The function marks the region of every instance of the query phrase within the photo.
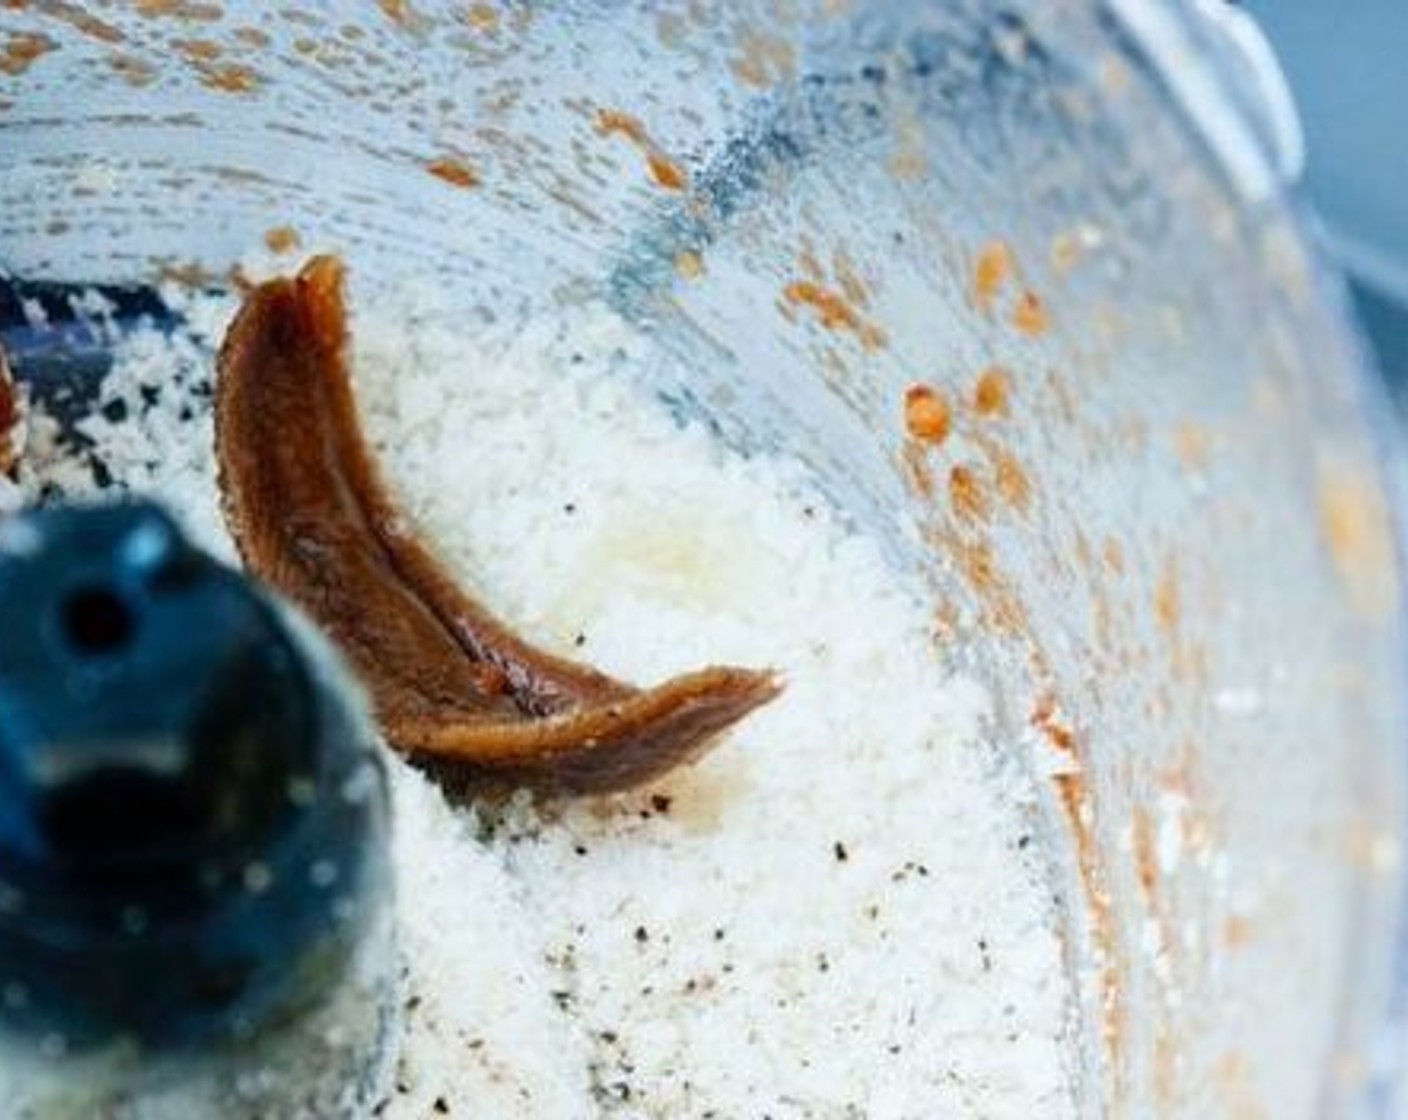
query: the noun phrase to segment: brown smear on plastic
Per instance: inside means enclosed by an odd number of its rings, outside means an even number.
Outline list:
[[[611,792],[648,782],[699,756],[722,732],[779,693],[774,673],[713,666],[643,690],[530,646],[464,593],[409,529],[387,491],[360,432],[346,360],[347,333],[340,261],[319,256],[295,279],[279,279],[253,289],[232,325],[220,353],[215,405],[216,447],[224,515],[247,567],[309,614],[337,644],[368,688],[383,732],[395,748],[434,765],[450,784],[522,785],[561,792]]]

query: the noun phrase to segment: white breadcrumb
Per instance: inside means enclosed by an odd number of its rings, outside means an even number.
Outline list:
[[[469,587],[533,641],[643,684],[714,661],[780,668],[788,688],[702,762],[639,794],[536,806],[530,798],[454,810],[416,771],[394,762],[397,901],[406,998],[400,1061],[378,1114],[387,1117],[847,1117],[1014,1120],[1071,1118],[1076,1060],[1057,917],[1030,836],[1033,797],[1025,743],[992,743],[985,689],[946,670],[934,653],[922,597],[883,559],[877,543],[845,528],[795,463],[737,456],[642,393],[629,373],[661,358],[608,311],[586,308],[544,321],[479,331],[429,285],[380,296],[355,314],[355,374],[365,427],[407,512]],[[180,301],[191,331],[129,336],[84,435],[95,442],[113,486],[161,496],[206,547],[232,557],[215,494],[209,403],[214,348],[234,303],[204,296]],[[50,441],[32,471],[74,492],[94,486],[79,457]]]

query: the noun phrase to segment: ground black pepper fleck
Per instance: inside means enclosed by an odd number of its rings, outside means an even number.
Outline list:
[[[837,862],[847,862],[849,858],[849,854],[845,845],[840,841],[836,841],[833,846],[833,850],[834,856]]]

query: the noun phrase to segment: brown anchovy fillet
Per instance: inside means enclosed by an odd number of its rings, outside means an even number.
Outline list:
[[[4,350],[0,348],[0,475],[13,477],[17,468],[21,452],[19,432],[22,410],[19,394],[10,371]]]
[[[392,746],[439,769],[456,784],[485,780],[567,792],[606,792],[637,786],[697,757],[724,730],[778,694],[780,686],[773,673],[714,666],[642,691],[586,666],[537,651],[464,593],[411,533],[384,485],[361,433],[349,378],[342,264],[332,257],[318,257],[297,278],[274,280],[250,291],[219,352],[215,412],[216,444],[224,513],[247,568],[304,609],[337,643],[369,689],[378,720]]]

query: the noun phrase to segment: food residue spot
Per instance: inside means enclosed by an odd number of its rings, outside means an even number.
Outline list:
[[[924,445],[914,439],[906,440],[902,448],[900,460],[904,477],[910,489],[920,497],[927,499],[932,497],[934,485],[933,475],[926,456]]]
[[[968,520],[976,520],[985,517],[988,511],[988,503],[982,484],[975,473],[970,467],[960,464],[952,467],[949,477],[949,490],[951,506],[956,514]]]
[[[987,369],[980,375],[974,390],[974,408],[980,414],[986,416],[1006,416],[1009,412],[1009,379],[1005,370],[995,366]]]
[[[250,46],[257,48],[263,48],[269,46],[272,40],[269,34],[260,28],[253,26],[244,26],[235,29],[233,34],[236,39]]]
[[[1118,575],[1124,573],[1125,563],[1123,549],[1118,540],[1113,537],[1107,537],[1104,541],[1102,547],[1102,559],[1107,569],[1112,573]]]
[[[1231,915],[1223,922],[1223,942],[1230,949],[1239,949],[1245,947],[1250,941],[1253,935],[1253,929],[1250,921],[1245,917],[1238,915]]]
[[[466,15],[466,20],[470,26],[481,32],[490,33],[497,31],[500,23],[499,13],[492,5],[485,3],[475,3],[470,5]]]
[[[929,443],[939,443],[948,437],[951,426],[951,416],[949,407],[940,392],[930,385],[911,385],[906,391],[904,402],[904,416],[906,429],[912,438]]]
[[[1318,464],[1316,497],[1322,536],[1329,550],[1336,573],[1353,606],[1365,619],[1387,618],[1398,608],[1398,581],[1393,532],[1384,493],[1370,470],[1335,458],[1325,458]]]
[[[1038,336],[1045,332],[1049,325],[1048,313],[1042,299],[1035,293],[1027,289],[1019,296],[1012,310],[1012,324],[1021,333],[1031,336]]]
[[[1052,270],[1058,274],[1069,273],[1079,262],[1081,251],[1080,241],[1076,234],[1068,232],[1057,235],[1053,240],[1050,249],[1050,261]]]
[[[109,56],[109,63],[115,73],[129,85],[140,88],[148,85],[156,78],[155,69],[151,64],[139,58],[129,55],[115,53]]]
[[[688,176],[686,171],[666,154],[651,138],[641,121],[629,114],[614,110],[602,109],[597,114],[596,130],[600,136],[623,136],[639,149],[645,157],[650,176],[657,185],[670,190],[684,190],[688,185]]]
[[[37,59],[58,48],[53,40],[42,34],[11,33],[3,51],[0,51],[0,73],[16,77],[24,74]]]
[[[295,229],[286,225],[270,228],[265,232],[263,240],[267,248],[272,252],[279,254],[286,253],[298,248],[300,244],[300,237]]]
[[[378,4],[383,13],[393,22],[402,27],[409,26],[415,16],[407,0],[378,0]]]
[[[1000,451],[994,457],[996,485],[999,493],[1007,504],[1020,512],[1024,512],[1030,504],[1031,490],[1031,483],[1020,463],[1010,452]]]
[[[1192,420],[1179,423],[1175,431],[1175,445],[1176,453],[1185,470],[1196,472],[1204,470],[1208,463],[1211,439],[1206,429]]]
[[[261,82],[259,74],[251,68],[243,64],[233,63],[219,65],[201,62],[195,65],[203,83],[207,87],[218,91],[239,94],[246,94],[255,90]]]
[[[223,12],[219,5],[211,3],[194,3],[189,0],[136,0],[135,8],[138,14],[146,18],[166,17],[194,22],[214,22],[223,18]]]
[[[1010,248],[1005,241],[995,240],[990,242],[981,249],[975,261],[973,279],[973,291],[975,303],[981,310],[988,311],[1014,270],[1014,262]]]
[[[1154,826],[1150,815],[1146,809],[1136,806],[1133,811],[1131,832],[1135,866],[1140,884],[1147,898],[1152,898],[1157,887],[1158,871],[1157,851]]]
[[[788,304],[809,306],[816,311],[823,327],[832,330],[843,330],[854,334],[868,351],[884,347],[886,341],[883,331],[869,322],[840,294],[812,281],[795,281],[784,289],[783,295]]]
[[[1170,557],[1166,562],[1156,585],[1153,598],[1154,615],[1159,626],[1166,634],[1173,634],[1179,627],[1181,611],[1181,595],[1176,561]]]
[[[1056,699],[1048,693],[1038,698],[1030,718],[1030,723],[1045,736],[1052,747],[1063,753],[1071,755],[1077,754],[1078,741],[1074,731],[1058,718]]]
[[[674,262],[677,273],[685,280],[695,280],[701,277],[704,272],[703,260],[698,252],[691,250],[683,250],[676,255]]]
[[[192,61],[212,61],[218,58],[224,50],[219,43],[208,39],[193,39],[187,40],[177,39],[171,41],[171,47]]]
[[[867,307],[869,303],[869,291],[848,254],[841,252],[836,254],[833,264],[833,271],[842,293],[847,300],[860,307]]]
[[[790,77],[795,71],[795,53],[791,43],[784,39],[768,35],[753,28],[744,28],[738,35],[739,54],[728,62],[731,70],[742,83],[758,88],[765,88]]]
[[[676,191],[683,191],[688,185],[688,176],[679,164],[657,150],[651,150],[646,155],[648,170],[656,183],[663,188]]]
[[[453,186],[463,189],[477,187],[481,181],[476,171],[461,159],[446,156],[433,159],[426,164],[426,170],[432,175]]]

